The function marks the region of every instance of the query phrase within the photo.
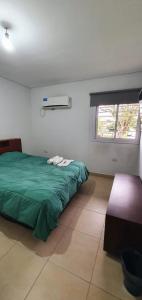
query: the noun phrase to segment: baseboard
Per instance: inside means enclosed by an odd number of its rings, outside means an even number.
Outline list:
[[[114,176],[112,175],[105,174],[92,172],[88,172],[90,173],[90,175],[94,176],[103,177],[107,178],[114,179]]]

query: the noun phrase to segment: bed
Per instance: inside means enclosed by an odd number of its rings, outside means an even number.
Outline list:
[[[38,156],[34,156],[22,153],[21,139],[11,139],[9,140],[0,141],[0,214],[7,216],[16,221],[30,227],[33,231],[33,235],[37,238],[45,241],[53,229],[57,227],[58,223],[58,219],[60,215],[73,196],[77,191],[82,183],[86,181],[88,177],[88,172],[84,163],[76,160],[66,167],[60,167],[47,164],[47,158]]]

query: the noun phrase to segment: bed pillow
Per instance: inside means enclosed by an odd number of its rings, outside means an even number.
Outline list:
[[[12,161],[16,161],[27,157],[27,155],[21,152],[15,151],[11,152],[7,152],[0,155],[0,161],[8,161],[6,162]]]

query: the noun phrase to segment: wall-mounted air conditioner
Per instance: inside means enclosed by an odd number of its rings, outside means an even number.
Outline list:
[[[67,96],[59,96],[57,97],[44,97],[43,100],[43,105],[42,103],[43,108],[55,110],[54,109],[68,108],[71,108],[71,99]]]

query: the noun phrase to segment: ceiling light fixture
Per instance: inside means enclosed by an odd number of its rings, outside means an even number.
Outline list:
[[[5,49],[10,52],[14,50],[14,48],[10,39],[8,31],[8,27],[3,28],[5,29],[5,31],[4,35],[2,39],[2,44]]]

